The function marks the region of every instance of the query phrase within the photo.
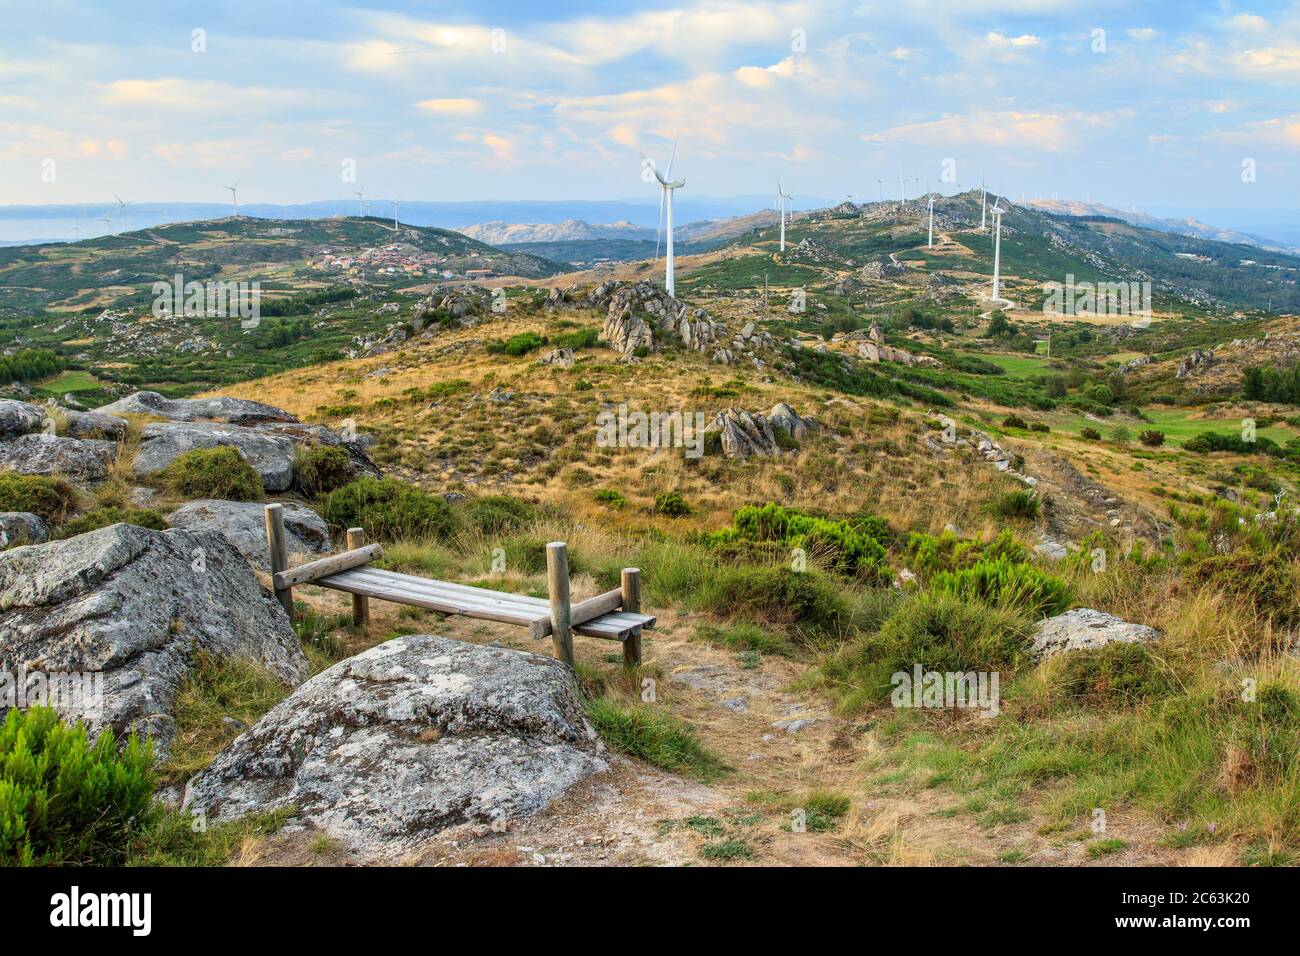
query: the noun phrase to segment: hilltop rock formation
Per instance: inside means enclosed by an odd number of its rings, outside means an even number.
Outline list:
[[[1089,608],[1079,608],[1047,619],[1040,624],[1033,635],[1031,653],[1033,659],[1041,661],[1063,651],[1098,648],[1114,642],[1131,643],[1151,641],[1160,638],[1159,633],[1150,627],[1125,621],[1113,615]]]
[[[510,818],[535,814],[579,781],[606,768],[595,731],[586,721],[575,677],[563,663],[548,657],[425,635],[395,638],[337,664],[303,684],[221,754],[187,785],[183,808],[220,821],[286,806],[295,806],[301,819],[366,856],[396,857],[442,829],[465,822],[504,824]]]
[[[687,348],[706,353],[725,330],[721,323],[714,322],[703,309],[691,310],[651,282],[640,281],[618,287],[611,292],[603,335],[610,347],[628,357],[641,348],[654,350],[656,335],[676,339]]]
[[[1175,376],[1179,379],[1186,378],[1194,372],[1209,367],[1215,363],[1215,352],[1195,349],[1178,365]]]
[[[265,526],[265,507],[262,503],[204,499],[186,503],[167,516],[170,527],[194,531],[213,531],[220,534],[235,547],[252,566],[269,572],[269,557]],[[318,556],[332,551],[332,543],[326,523],[311,508],[290,502],[283,502],[287,549],[291,555]]]
[[[248,564],[229,542],[218,534],[174,530],[158,532],[126,524],[116,524],[60,541],[0,551],[0,671],[54,674],[102,675],[102,694],[68,695],[48,702],[68,718],[82,719],[93,733],[110,726],[120,733],[132,728],[152,736],[164,754],[174,738],[173,700],[200,651],[246,659],[265,667],[286,683],[297,684],[307,675],[307,664],[283,608],[261,588]]]

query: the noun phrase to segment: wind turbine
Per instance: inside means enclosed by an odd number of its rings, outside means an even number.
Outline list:
[[[884,202],[883,185],[883,180],[877,177],[876,181],[878,184],[879,189],[880,201]]]
[[[905,202],[905,189],[906,177],[900,177],[900,203]]]
[[[786,202],[792,198],[791,194],[784,193],[778,178],[778,199],[780,214],[780,251],[785,252]]]
[[[394,225],[394,232],[399,233],[399,216],[398,218],[400,194],[390,201],[393,207]]]
[[[685,180],[672,181],[671,174],[677,148],[677,143],[675,139],[669,162],[663,176],[654,166],[654,174],[661,187],[660,226],[661,233],[663,228],[665,203],[667,211],[666,271],[665,276],[665,287],[669,296],[675,296],[673,221],[673,191],[685,186]],[[659,237],[657,235],[656,256],[658,256]]]
[[[1000,249],[1001,219],[1003,211],[1000,206],[1000,199],[995,196],[995,202],[991,211],[994,219],[994,259],[992,285],[992,300],[995,306],[1000,300]]]
[[[110,215],[106,217],[99,217],[97,221],[104,221],[108,226],[108,234],[113,235],[112,219]]]
[[[982,178],[981,183],[981,191],[982,195],[981,202],[981,222],[980,231],[983,232],[987,231],[986,217],[987,213],[987,192],[984,180]]]
[[[232,217],[238,217],[237,192],[239,182],[237,179],[236,184],[224,186],[228,190],[232,192]]]
[[[928,235],[927,248],[933,248],[933,214],[935,195],[932,191],[929,195],[928,207],[929,215]]]
[[[118,195],[114,191],[113,195],[118,204],[119,217],[122,222],[126,222],[126,207],[135,201],[127,202],[122,201]]]
[[[362,219],[365,216],[364,211],[365,205],[362,191],[358,190],[359,191],[354,191],[354,195],[358,197],[359,206],[358,204],[359,215]]]

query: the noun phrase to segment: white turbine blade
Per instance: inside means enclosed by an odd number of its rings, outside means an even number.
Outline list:
[[[666,169],[665,174],[670,179],[677,149],[677,140],[675,137],[672,153],[671,153],[669,162]]]

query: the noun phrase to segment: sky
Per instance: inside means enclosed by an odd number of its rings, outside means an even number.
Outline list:
[[[5,0],[0,46],[0,204],[55,204],[111,201],[224,201],[237,180],[240,202],[288,203],[366,195],[426,200],[655,198],[642,154],[663,165],[678,140],[675,175],[698,197],[775,193],[777,178],[794,195],[870,199],[933,188],[948,192],[980,183],[1014,198],[1057,195],[1170,214],[1238,210],[1287,218],[1300,204],[1300,3],[1114,2],[1107,0],[860,0],[856,2],[384,2],[361,5],[322,0],[234,0],[222,3]]]

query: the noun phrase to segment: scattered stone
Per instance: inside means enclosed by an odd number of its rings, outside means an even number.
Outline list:
[[[117,444],[111,441],[62,437],[36,431],[0,444],[0,470],[9,470],[28,475],[61,475],[77,481],[96,482],[105,479],[117,453]]]
[[[139,391],[95,411],[114,415],[130,413],[163,417],[171,421],[191,422],[204,421],[217,421],[237,425],[251,425],[269,422],[298,422],[297,418],[283,410],[255,401],[224,396],[202,399],[168,399],[157,392]]]
[[[26,512],[0,512],[0,548],[25,544],[33,544],[45,542],[48,538],[48,528],[43,519],[34,514]]]
[[[1097,648],[1113,642],[1135,643],[1159,639],[1159,633],[1148,626],[1129,622],[1110,614],[1089,608],[1080,608],[1049,618],[1041,623],[1034,633],[1031,653],[1035,660],[1045,660],[1062,651]]]
[[[6,440],[37,431],[42,428],[44,414],[40,407],[24,402],[8,399],[0,399],[0,440]]]

